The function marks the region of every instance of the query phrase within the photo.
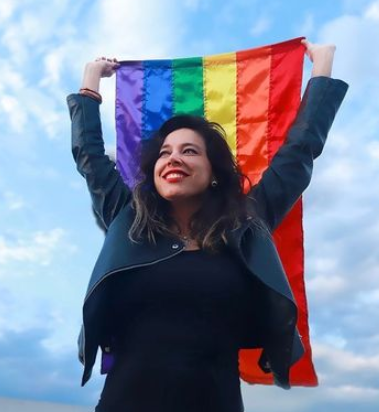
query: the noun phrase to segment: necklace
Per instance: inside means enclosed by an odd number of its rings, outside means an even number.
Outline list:
[[[192,237],[179,235],[180,239],[186,244],[184,245],[187,245],[193,241],[195,239],[190,238]]]
[[[184,248],[187,249],[191,249],[198,248],[198,245],[196,240],[189,236],[185,236],[179,235],[180,239],[182,240],[184,244]]]

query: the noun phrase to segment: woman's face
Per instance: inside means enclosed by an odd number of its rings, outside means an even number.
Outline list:
[[[206,153],[206,147],[203,138],[196,132],[187,128],[183,128],[174,131],[166,137],[160,150],[159,158],[157,159],[154,170],[154,181],[156,189],[161,196],[165,199],[172,202],[185,200],[199,202],[204,191],[209,188],[212,177],[212,168]]]

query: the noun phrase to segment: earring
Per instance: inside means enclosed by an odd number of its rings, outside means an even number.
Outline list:
[[[218,183],[214,178],[211,183],[212,188],[213,188],[217,187]]]

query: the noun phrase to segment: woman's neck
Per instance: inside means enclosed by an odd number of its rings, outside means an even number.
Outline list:
[[[200,203],[195,203],[188,201],[183,200],[179,204],[178,202],[172,203],[171,207],[171,215],[174,220],[178,226],[180,234],[184,236],[188,236],[190,232],[190,224],[192,216],[198,211],[200,207]]]

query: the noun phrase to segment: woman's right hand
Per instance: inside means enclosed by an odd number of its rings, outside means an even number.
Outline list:
[[[111,59],[103,57],[100,57],[93,61],[86,64],[83,77],[82,88],[87,88],[98,92],[99,90],[100,79],[104,77],[111,77],[115,72],[120,65],[115,58]]]
[[[111,59],[103,57],[99,58],[97,58],[94,62],[88,63],[94,66],[98,71],[100,75],[100,77],[110,77],[114,74],[116,70],[120,65],[117,60],[116,58]]]

